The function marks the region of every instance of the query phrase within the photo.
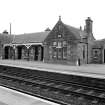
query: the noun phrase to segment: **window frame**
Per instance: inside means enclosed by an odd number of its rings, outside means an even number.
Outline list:
[[[63,47],[63,52],[62,50],[63,54],[63,59],[66,60],[67,58],[67,47]],[[65,51],[65,49],[66,49],[66,50]]]

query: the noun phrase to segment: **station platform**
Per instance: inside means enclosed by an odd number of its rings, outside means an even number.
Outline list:
[[[10,89],[5,87],[0,86],[0,105],[58,105],[58,104],[45,100],[37,97],[31,96],[27,94],[19,92],[15,90]]]
[[[104,78],[105,80],[105,65],[103,64],[87,64],[79,66],[73,66],[57,64],[52,64],[40,62],[31,61],[15,60],[0,60],[0,65],[14,66],[17,67],[26,68],[34,70],[38,69],[36,70],[42,70],[52,72],[62,73],[67,74],[80,75],[85,76],[89,76],[90,78],[90,76],[94,78]]]

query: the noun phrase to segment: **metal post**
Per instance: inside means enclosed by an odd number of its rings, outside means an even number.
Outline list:
[[[88,63],[88,41],[87,37],[85,43],[87,46],[87,65]]]

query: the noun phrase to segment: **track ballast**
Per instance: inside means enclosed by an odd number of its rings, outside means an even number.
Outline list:
[[[40,71],[34,70],[29,70],[21,68],[12,67],[8,66],[0,66],[0,84],[9,88],[11,88],[19,91],[24,92],[31,95],[40,97],[63,105],[101,105],[105,105],[105,91],[104,87],[105,87],[104,79],[100,80],[99,79],[83,77],[79,77],[75,75],[66,75],[49,72]],[[83,79],[85,80],[82,80]],[[92,84],[93,83],[95,84]]]

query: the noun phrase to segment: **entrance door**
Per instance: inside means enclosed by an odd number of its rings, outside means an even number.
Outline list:
[[[5,47],[5,59],[8,59],[9,53],[9,47]]]
[[[19,46],[18,49],[18,59],[21,59],[22,53],[22,47]]]
[[[58,57],[57,55],[58,60],[61,60],[62,58],[62,48],[58,48],[58,55],[57,53]]]
[[[39,60],[38,59],[38,54],[39,56],[38,50],[38,46],[35,46],[35,61]]]

